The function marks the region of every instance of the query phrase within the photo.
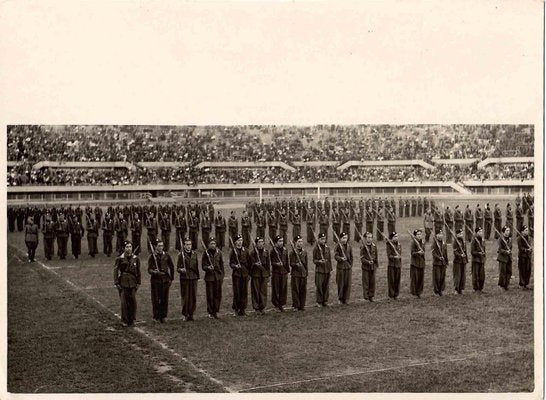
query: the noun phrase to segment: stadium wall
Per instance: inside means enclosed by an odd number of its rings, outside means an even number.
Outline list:
[[[221,201],[283,197],[333,198],[340,197],[402,197],[420,196],[436,197],[488,195],[502,197],[512,197],[520,193],[533,192],[534,180],[519,181],[509,180],[501,181],[465,181],[463,185],[452,182],[347,182],[325,183],[289,183],[267,184],[213,184],[189,186],[181,184],[159,185],[93,186],[15,186],[6,188],[8,204],[37,203],[51,202],[68,203],[137,201],[152,199],[168,199],[187,200],[210,199]]]

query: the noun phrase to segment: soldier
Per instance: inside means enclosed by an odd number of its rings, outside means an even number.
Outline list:
[[[189,237],[185,237],[183,243],[183,248],[179,253],[177,261],[177,270],[179,273],[181,296],[182,313],[186,321],[193,321],[193,315],[196,309],[197,287],[197,282],[200,277],[198,263],[197,253],[192,250],[192,243]]]
[[[306,293],[308,270],[308,257],[306,252],[303,248],[303,240],[301,236],[298,236],[293,243],[293,249],[290,253],[289,258],[289,262],[291,270],[292,305],[294,310],[304,311],[306,300]]]
[[[501,235],[499,238],[498,244],[499,246],[497,252],[498,253],[497,260],[499,263],[499,276],[498,285],[507,291],[509,285],[512,272],[512,250],[511,232],[509,227],[504,226],[501,231]]]
[[[106,213],[105,217],[102,223],[103,235],[103,251],[106,256],[110,257],[112,250],[112,241],[114,226],[112,219],[110,217],[110,213]]]
[[[242,234],[243,240],[243,246],[247,248],[249,247],[251,240],[251,236],[252,222],[246,211],[243,211],[241,219]]]
[[[396,214],[392,206],[389,206],[386,211],[387,211],[387,221],[388,233],[389,235],[396,230]],[[421,216],[421,214],[418,215]]]
[[[264,248],[264,239],[261,237],[256,237],[254,249],[249,254],[249,262],[251,277],[251,295],[253,307],[257,314],[263,315],[265,314],[264,310],[267,302],[267,285],[271,272],[270,258],[268,250]]]
[[[366,214],[366,231],[369,232],[373,232],[374,220],[374,212],[372,207],[370,205],[367,209]]]
[[[429,241],[433,226],[434,219],[433,218],[430,208],[428,209],[427,209],[424,216],[424,220],[425,238],[426,243],[430,242]]]
[[[493,219],[493,215],[489,205],[489,203],[487,203],[484,212],[484,219],[485,237],[484,235],[485,240],[489,240],[490,239],[492,223]]]
[[[399,201],[399,207],[398,205],[399,211],[399,216],[401,219],[404,215],[404,202],[402,198],[400,196]],[[371,230],[366,229],[368,230],[366,231],[373,231],[373,229]]]
[[[519,235],[518,242],[518,259],[519,281],[519,285],[525,289],[527,289],[530,281],[532,262],[532,253],[533,249],[531,244],[531,240],[529,236],[529,231],[527,226],[522,226],[522,229]]]
[[[422,229],[417,229],[413,231],[411,247],[410,284],[410,293],[418,298],[421,296],[423,289],[425,262],[425,257],[424,244],[422,238]]]
[[[15,231],[17,214],[15,210],[11,207],[8,207],[7,215],[8,221],[8,226],[9,232],[13,233]]]
[[[494,209],[494,219],[495,235],[495,239],[499,239],[499,235],[498,232],[500,232],[502,228],[502,212],[498,204],[495,204]]]
[[[389,298],[396,300],[399,295],[400,284],[401,276],[401,245],[398,239],[398,234],[394,231],[389,234],[389,239],[386,244],[387,248],[388,268],[388,294]]]
[[[326,244],[326,238],[324,234],[320,233],[319,232],[317,244],[313,251],[313,261],[315,265],[315,274],[316,300],[317,304],[324,307],[328,306],[330,274],[332,270],[332,264],[330,248]]]
[[[315,238],[313,233],[315,229],[316,223],[316,219],[314,209],[310,208],[308,208],[306,212],[306,237],[308,244],[313,245],[315,242]]]
[[[203,212],[201,216],[201,229],[202,239],[204,243],[208,243],[209,241],[210,235],[212,228],[212,221],[209,217],[208,213],[207,212]],[[218,244],[217,241],[216,244]]]
[[[220,309],[222,294],[222,287],[224,276],[224,264],[221,252],[216,247],[216,242],[214,238],[209,239],[208,248],[203,252],[202,259],[202,268],[205,273],[206,294],[207,306],[208,317],[218,319],[218,313]]]
[[[175,214],[174,223],[175,228],[176,232],[175,236],[176,238],[175,249],[182,252],[183,242],[186,238],[187,226],[186,221],[185,214],[182,210],[178,210],[178,213]]]
[[[198,218],[194,209],[192,209],[189,216],[188,220],[189,232],[189,236],[192,242],[192,250],[197,250],[199,222],[199,218]]]
[[[485,261],[486,257],[485,246],[485,242],[483,239],[483,230],[480,228],[476,228],[476,232],[473,240],[471,245],[472,263],[471,267],[472,271],[472,277],[473,289],[478,292],[482,292],[484,286],[485,276]]]
[[[234,211],[231,211],[230,216],[228,220],[228,225],[230,242],[230,246],[232,247],[232,243],[234,239],[238,234],[238,220],[236,219]]]
[[[59,219],[56,225],[56,233],[58,248],[58,254],[61,260],[66,259],[67,251],[67,245],[69,232],[69,228],[68,224],[65,220],[64,214],[60,214]]]
[[[272,245],[272,250],[270,253],[272,273],[272,279],[271,283],[272,291],[272,304],[281,312],[283,312],[287,301],[287,278],[290,271],[288,257],[288,253],[284,246],[283,240],[281,236],[277,235],[273,240],[270,240]]]
[[[516,218],[516,228],[518,232],[521,232],[524,224],[524,213],[521,204],[517,204],[515,212]]]
[[[43,224],[42,230],[44,239],[44,250],[45,256],[47,260],[51,260],[54,253],[54,243],[56,232],[56,227],[55,223],[51,221],[51,216],[49,212],[45,216],[45,220]]]
[[[21,208],[18,208],[16,212],[17,228],[19,232],[22,232],[24,228],[25,218],[25,210]]]
[[[359,242],[362,235],[363,221],[363,215],[360,208],[359,210],[355,213],[354,220],[354,226],[355,230],[354,235],[355,241]]]
[[[464,225],[464,217],[462,212],[458,205],[455,206],[454,217],[454,230],[457,231],[460,229],[463,229]]]
[[[248,299],[249,266],[248,251],[243,246],[243,239],[241,235],[236,235],[234,238],[234,246],[230,252],[229,263],[232,270],[233,301],[232,308],[235,316],[245,316]]]
[[[377,216],[377,235],[376,239],[377,241],[381,241],[383,240],[384,230],[384,213],[382,208],[381,207],[378,209]]]
[[[341,221],[340,216],[337,210],[338,209],[334,209],[332,213],[332,226],[334,234],[334,240],[337,241],[335,236],[339,237],[341,232],[340,231]]]
[[[454,217],[452,211],[448,205],[444,213],[444,220],[446,227],[447,225],[446,232],[446,243],[451,244],[453,240],[452,234],[454,227]]]
[[[163,213],[159,211],[159,226],[161,230],[161,236],[162,242],[164,246],[164,251],[168,253],[170,246],[171,221],[168,214],[165,210]]]
[[[102,221],[102,209],[97,205],[96,204],[94,211],[95,216],[95,220],[98,222],[99,226],[101,225]],[[79,207],[78,208],[79,210]],[[81,219],[80,220],[81,222]]]
[[[373,234],[370,232],[366,232],[364,236],[364,242],[361,248],[360,254],[362,273],[362,279],[363,295],[364,299],[373,302],[373,298],[375,294],[375,276],[378,265],[378,257],[376,245],[373,242]]]
[[[87,217],[87,233],[88,247],[89,255],[94,258],[98,251],[97,240],[99,228],[99,225],[95,218],[94,214],[91,214],[91,218]],[[82,236],[83,234],[83,226],[82,228]]]
[[[479,204],[478,203],[476,208],[475,215],[475,227],[479,227],[483,229],[484,223],[483,225],[484,213]]]
[[[506,227],[508,227],[510,232],[510,237],[512,236],[513,226],[513,215],[510,202],[509,204],[508,202],[506,209]]]
[[[84,233],[84,228],[78,220],[76,216],[73,216],[70,225],[69,223],[69,227],[71,238],[71,243],[72,253],[76,260],[81,253],[81,239]]]
[[[162,241],[158,241],[148,259],[148,272],[151,277],[151,295],[153,311],[153,319],[163,324],[168,314],[169,289],[174,278],[174,264],[170,255],[164,251],[164,246]]]
[[[348,243],[348,235],[342,232],[334,251],[334,257],[337,263],[336,266],[336,281],[338,292],[338,297],[340,304],[347,304],[350,297],[350,293],[352,273],[353,256],[351,247]]]
[[[474,222],[472,212],[468,204],[467,205],[464,214],[465,228],[466,226],[465,233],[465,237],[466,241],[470,242],[471,240]]]
[[[441,231],[444,225],[444,219],[442,214],[439,208],[435,207],[433,210],[434,228],[434,235],[435,235],[440,231]]]
[[[463,236],[463,232],[463,230],[456,231],[456,243],[454,243],[453,252],[454,250],[453,272],[454,290],[459,294],[461,294],[465,287],[466,277],[466,265],[468,262],[467,250],[465,241]]]
[[[214,222],[215,226],[215,236],[217,244],[217,246],[221,251],[225,246],[225,235],[227,226],[226,225],[226,221],[220,211],[218,211]]]
[[[140,260],[136,255],[132,254],[132,244],[127,241],[124,244],[124,252],[115,260],[114,273],[114,285],[117,287],[121,301],[121,317],[123,326],[132,326],[136,317],[137,304],[136,299],[136,292],[141,283]]]
[[[288,221],[288,216],[286,213],[285,209],[282,209],[279,218],[279,233],[283,238],[283,242],[287,242]]]
[[[292,239],[294,240],[296,236],[301,236],[301,221],[302,223],[301,216],[296,209],[292,214],[292,219],[291,221],[293,226],[292,233],[293,231]]]
[[[28,261],[29,263],[35,261],[35,252],[38,245],[39,239],[39,229],[37,224],[35,224],[34,219],[29,216],[25,227],[25,243],[27,247]]]
[[[266,215],[267,218],[268,232],[270,240],[271,240],[277,236],[277,223],[278,223],[275,211],[270,212],[268,211]]]
[[[350,220],[348,215],[346,211],[342,208],[340,210],[340,215],[342,224],[342,228],[345,233],[347,233],[348,237],[348,240],[350,240]]]
[[[448,260],[447,245],[443,240],[443,232],[441,229],[435,233],[434,239],[431,248],[432,248],[433,266],[432,276],[433,286],[434,293],[442,297],[442,293],[445,289],[445,284],[446,268],[448,264]]]
[[[133,218],[131,218],[130,222],[131,236],[131,240],[133,248],[134,254],[139,255],[141,247],[142,226],[142,222],[139,216],[135,211]]]
[[[321,216],[320,214],[319,223],[319,233],[321,233],[325,235],[326,243],[328,240],[328,234],[329,224],[330,226],[329,218],[325,210],[323,210]]]

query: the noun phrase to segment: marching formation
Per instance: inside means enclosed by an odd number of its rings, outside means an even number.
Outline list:
[[[154,320],[163,323],[168,315],[169,290],[177,271],[180,281],[182,313],[187,321],[192,321],[196,309],[197,283],[201,276],[205,280],[207,311],[210,318],[217,318],[222,298],[222,286],[227,268],[231,270],[233,289],[232,310],[237,317],[246,315],[249,290],[253,308],[257,314],[263,314],[268,300],[269,280],[272,304],[280,313],[285,310],[290,285],[293,311],[305,310],[309,273],[313,264],[317,305],[325,307],[329,305],[329,286],[334,269],[339,304],[347,304],[351,296],[352,267],[359,263],[362,270],[363,299],[373,301],[375,294],[376,272],[380,266],[378,251],[379,241],[386,244],[388,297],[396,300],[400,293],[402,254],[406,250],[410,259],[410,293],[418,298],[422,295],[428,248],[432,259],[432,281],[435,294],[442,296],[446,286],[446,269],[452,262],[454,290],[460,295],[465,288],[467,264],[471,265],[472,287],[476,292],[484,289],[486,249],[485,242],[494,238],[498,241],[499,286],[508,291],[512,270],[513,241],[517,241],[519,285],[527,289],[531,275],[534,197],[526,194],[515,201],[515,220],[510,202],[503,212],[498,205],[463,209],[440,206],[428,198],[384,199],[316,200],[296,199],[248,203],[239,220],[233,210],[227,219],[210,203],[197,204],[109,206],[104,214],[102,207],[18,208],[8,207],[8,228],[10,232],[24,229],[29,261],[34,261],[40,229],[43,235],[45,258],[53,259],[56,238],[58,258],[65,259],[68,255],[68,238],[74,258],[81,256],[81,242],[86,233],[89,255],[94,258],[98,253],[98,239],[102,230],[103,253],[107,256],[115,255],[114,282],[120,293],[123,325],[133,325],[136,315],[136,292],[141,282],[141,244],[148,249],[147,270],[150,277]],[[403,250],[396,229],[397,218],[423,217],[423,226],[407,233],[411,239],[410,249]],[[175,262],[169,253],[172,238],[178,254]],[[302,226],[305,225],[305,239],[312,249],[305,250]],[[223,259],[222,248],[230,247],[228,258]],[[327,244],[330,238],[335,242],[332,249]],[[147,229],[146,238],[142,237],[142,228]],[[453,246],[452,255],[448,250],[448,243]]]

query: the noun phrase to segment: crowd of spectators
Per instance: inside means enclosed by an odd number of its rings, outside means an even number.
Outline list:
[[[28,165],[16,167],[8,171],[8,186],[35,185],[125,185],[162,184],[180,184],[189,185],[219,183],[307,183],[348,181],[381,182],[461,181],[468,180],[517,179],[517,180],[534,179],[534,167],[532,163],[503,165],[498,163],[478,170],[476,163],[470,166],[454,165],[440,165],[433,169],[409,166],[397,167],[351,167],[344,170],[338,170],[334,167],[301,167],[293,171],[283,169],[279,167],[261,168],[206,168],[200,169],[192,167],[166,168],[137,168],[132,170],[125,168],[96,169],[60,168],[45,168],[34,170]]]
[[[483,159],[487,157],[533,156],[534,128],[528,125],[329,125],[303,126],[157,126],[8,126],[8,160],[30,162],[49,161],[184,161],[195,163],[202,161],[298,161],[397,160],[416,159],[430,161],[435,159],[474,158]]]

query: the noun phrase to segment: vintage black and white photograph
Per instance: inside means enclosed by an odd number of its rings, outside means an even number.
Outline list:
[[[94,3],[24,3],[1,5],[6,36],[0,42],[10,57],[1,63],[9,73],[1,78],[4,144],[0,157],[6,186],[3,196],[5,269],[3,393],[9,396],[123,394],[134,396],[247,394],[352,395],[498,395],[543,398],[543,171],[542,66],[537,64],[543,26],[534,16],[544,5],[459,1],[443,6],[418,1],[374,3],[280,2]],[[510,20],[514,33],[504,30]]]

